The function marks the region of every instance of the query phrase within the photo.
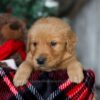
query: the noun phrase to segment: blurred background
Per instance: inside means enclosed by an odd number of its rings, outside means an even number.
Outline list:
[[[0,0],[0,13],[7,13],[11,14],[20,18],[26,22],[27,28],[29,28],[34,21],[42,17],[49,16],[55,16],[59,17],[68,22],[69,22],[76,33],[77,33],[78,37],[77,51],[77,55],[79,59],[86,69],[90,69],[90,68],[94,70],[96,75],[96,84],[98,96],[97,94],[97,100],[99,100],[99,98],[100,90],[99,92],[100,86],[100,77],[99,79],[100,73],[100,35],[99,30],[100,32],[100,0]]]

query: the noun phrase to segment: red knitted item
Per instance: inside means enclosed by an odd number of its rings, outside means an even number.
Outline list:
[[[7,59],[8,57],[17,52],[18,52],[23,60],[24,60],[26,56],[25,49],[25,45],[23,41],[21,41],[12,39],[10,40],[9,40],[3,44],[2,45],[1,47],[0,45],[0,61],[3,60]]]
[[[21,87],[16,88],[13,84],[13,79],[15,71],[11,69],[5,68],[0,68],[0,100],[92,100],[94,95],[93,93],[94,87],[95,78],[94,73],[90,70],[84,71],[84,79],[81,83],[77,84],[70,81],[66,72],[67,71],[61,70],[49,72],[36,71],[32,73],[29,80],[26,85],[25,85]]]

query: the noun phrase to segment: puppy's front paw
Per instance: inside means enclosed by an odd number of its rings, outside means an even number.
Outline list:
[[[79,83],[83,80],[84,76],[82,70],[81,72],[75,71],[70,71],[68,72],[69,78],[72,82]]]
[[[21,75],[15,75],[14,80],[13,78],[13,82],[16,87],[25,85],[27,82],[27,78],[26,80],[25,76]]]

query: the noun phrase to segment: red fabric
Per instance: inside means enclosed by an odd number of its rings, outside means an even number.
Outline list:
[[[16,87],[15,87],[13,83],[13,79],[15,72],[14,70],[8,68],[4,68],[0,66],[0,100],[93,100],[95,85],[95,75],[93,71],[89,70],[84,70],[84,78],[82,82],[78,84],[71,81],[70,80],[69,78],[66,70],[57,70],[49,72],[45,72],[41,71],[38,70],[33,72],[30,76],[29,80],[28,81],[24,86]]]
[[[9,40],[3,44],[2,45],[1,47],[0,45],[0,61],[3,60],[7,59],[7,57],[8,57],[15,53],[16,52],[18,52],[23,60],[24,60],[26,56],[25,49],[25,45],[23,41],[16,40],[10,39],[12,40]]]

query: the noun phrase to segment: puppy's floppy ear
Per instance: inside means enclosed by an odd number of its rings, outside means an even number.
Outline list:
[[[66,46],[67,52],[71,53],[69,54],[74,54],[75,52],[75,48],[77,41],[77,37],[75,33],[71,30],[67,33]]]

